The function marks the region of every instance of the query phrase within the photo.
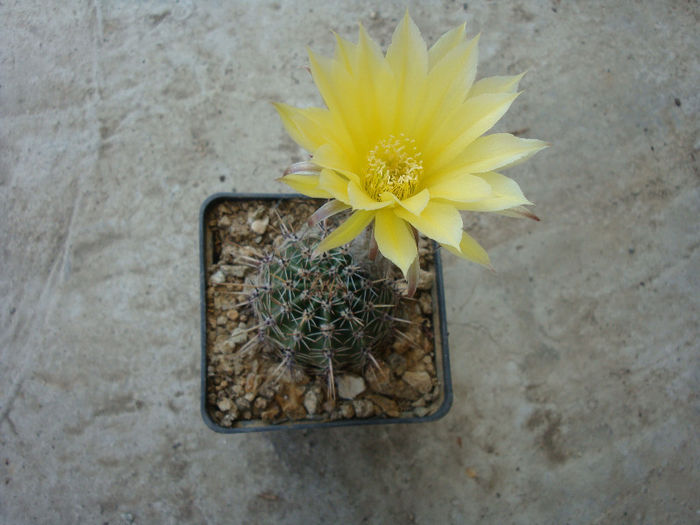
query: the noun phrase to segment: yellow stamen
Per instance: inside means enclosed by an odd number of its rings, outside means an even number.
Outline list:
[[[416,189],[420,177],[423,171],[423,163],[415,145],[415,141],[401,134],[397,137],[392,135],[380,141],[369,153],[367,157],[367,168],[364,181],[365,191],[376,200],[380,200],[380,195],[385,192],[393,193],[398,199],[402,200],[412,196]]]

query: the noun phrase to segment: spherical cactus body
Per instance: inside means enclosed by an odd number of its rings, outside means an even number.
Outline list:
[[[385,279],[372,279],[367,271],[355,263],[350,253],[342,247],[317,255],[312,252],[319,239],[308,235],[304,237],[290,235],[274,253],[267,255],[260,261],[256,285],[251,296],[251,302],[258,319],[258,338],[265,346],[270,347],[280,354],[284,362],[296,364],[311,372],[331,374],[342,369],[361,370],[381,343],[385,341],[392,328],[393,313],[398,295],[392,282]]]

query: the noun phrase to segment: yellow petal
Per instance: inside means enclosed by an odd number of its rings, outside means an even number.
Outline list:
[[[379,249],[383,255],[401,269],[404,275],[406,275],[411,264],[417,256],[417,249],[415,239],[413,233],[408,225],[400,218],[395,215],[391,209],[384,209],[377,212],[374,229],[374,235]]]
[[[375,200],[371,197],[355,182],[352,180],[348,186],[348,196],[349,202],[353,209],[371,210],[375,210],[393,205],[392,201],[384,201],[380,202]]]
[[[522,79],[525,73],[513,76],[494,76],[484,78],[475,83],[469,92],[469,97],[475,97],[483,94],[492,93],[512,93],[516,91],[520,80]]]
[[[317,148],[327,143],[331,143],[335,149],[342,151],[347,158],[356,155],[354,144],[347,133],[346,129],[328,109],[313,107],[302,109],[279,103],[273,104],[277,110],[287,131],[295,142],[311,153],[314,153]]]
[[[317,124],[313,119],[309,117],[310,110],[305,111],[282,103],[273,103],[274,106],[278,112],[285,128],[293,140],[307,151],[312,152],[326,140],[318,141],[323,135]]]
[[[478,138],[470,145],[454,160],[440,171],[462,171],[470,173],[480,173],[512,166],[525,160],[549,145],[541,140],[519,138],[507,133],[498,133]]]
[[[349,73],[352,73],[355,67],[357,54],[357,45],[339,36],[338,34],[334,33],[336,40],[336,48],[335,59],[342,64]]]
[[[321,171],[319,182],[319,186],[321,189],[326,191],[336,199],[346,204],[349,204],[348,191],[348,180],[344,177],[331,170],[325,169]]]
[[[462,232],[462,238],[457,249],[454,247],[447,245],[442,246],[459,257],[467,259],[487,267],[491,269],[491,265],[489,257],[487,253],[470,235],[465,232]]]
[[[334,60],[314,53],[311,49],[307,49],[309,57],[311,73],[315,83],[328,108],[333,111],[337,108],[338,104],[337,97],[334,90],[335,84],[333,76],[334,70]]]
[[[431,69],[426,82],[428,86],[421,102],[420,115],[411,131],[417,142],[422,143],[429,139],[436,129],[441,125],[458,109],[465,99],[476,73],[478,36],[468,42],[464,41],[450,51]]]
[[[342,63],[316,54],[312,50],[308,49],[311,70],[314,81],[328,108],[334,117],[336,126],[342,129],[342,132],[352,139],[354,151],[366,151],[368,146],[366,134],[362,132],[364,128],[361,117],[362,113],[363,101],[358,98],[358,94],[353,79]]]
[[[364,125],[364,131],[370,144],[382,139],[389,133],[394,120],[394,111],[396,100],[394,89],[393,74],[389,64],[378,45],[367,34],[364,27],[360,25],[355,77],[356,83],[355,89],[361,101],[362,118]]]
[[[283,176],[280,180],[288,185],[298,192],[309,197],[320,198],[331,198],[332,196],[325,189],[320,188],[319,183],[320,175],[307,175],[291,174]]]
[[[430,193],[427,189],[423,189],[423,190],[413,196],[398,202],[400,206],[401,206],[412,214],[417,215],[421,214],[425,208],[428,204],[431,197]]]
[[[410,197],[400,201],[392,192],[382,192],[381,196],[382,202],[393,202],[399,205],[411,213],[417,215],[422,212],[429,202],[431,197],[430,193],[427,189],[423,189],[422,191]]]
[[[315,250],[315,253],[321,253],[342,245],[348,243],[361,233],[372,220],[376,212],[359,210],[354,212],[351,216],[324,239]]]
[[[451,245],[455,247],[459,246],[463,224],[461,215],[453,205],[434,201],[430,201],[420,215],[415,215],[400,207],[394,207],[394,213],[411,224],[422,233],[440,243]]]
[[[519,206],[532,204],[524,195],[516,181],[499,173],[493,172],[488,172],[475,175],[488,183],[492,190],[492,194],[488,197],[477,201],[457,204],[458,209],[473,211],[500,211]]]
[[[471,202],[483,200],[492,194],[492,188],[483,178],[467,173],[452,173],[434,180],[429,187],[430,194],[432,198],[460,202]]]
[[[459,26],[449,31],[440,37],[436,43],[430,48],[428,55],[429,69],[431,69],[451,51],[457,46],[464,41],[466,23],[464,23]]]
[[[331,144],[325,144],[316,150],[313,156],[313,163],[324,168],[343,174],[349,179],[359,183],[359,177],[356,173],[355,163],[353,165],[353,158],[349,158]]]
[[[507,93],[503,94],[487,94],[467,99],[453,115],[434,133],[429,141],[424,147],[424,157],[426,166],[430,166],[434,170],[438,170],[463,152],[465,148],[493,126],[505,113],[518,95],[517,93]]]
[[[424,88],[428,65],[428,55],[426,45],[417,27],[409,15],[407,11],[403,19],[394,32],[391,43],[387,51],[386,58],[393,72],[395,80],[396,113],[395,118],[395,129],[403,130],[416,120],[420,109],[419,100]]]
[[[428,56],[425,42],[418,28],[407,11],[404,17],[393,33],[391,43],[387,51],[386,58],[395,74],[399,84],[405,84],[406,81],[421,77],[427,72]]]

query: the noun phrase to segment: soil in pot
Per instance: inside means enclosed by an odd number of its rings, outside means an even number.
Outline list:
[[[445,398],[439,376],[440,363],[436,361],[434,319],[434,285],[435,265],[432,245],[425,239],[420,239],[421,276],[415,297],[402,299],[396,315],[407,322],[397,322],[391,338],[374,353],[376,363],[369,363],[361,373],[340,371],[335,372],[336,397],[330,396],[326,377],[308,373],[298,368],[280,367],[279,357],[272,350],[255,346],[251,350],[241,351],[248,341],[256,336],[256,318],[246,296],[256,271],[247,261],[270,251],[274,243],[280,243],[284,226],[294,231],[299,230],[308,218],[325,201],[295,197],[294,199],[221,200],[208,207],[204,218],[206,310],[206,410],[213,422],[225,428],[257,424],[278,424],[303,421],[312,422],[375,418],[421,418],[437,412]]]

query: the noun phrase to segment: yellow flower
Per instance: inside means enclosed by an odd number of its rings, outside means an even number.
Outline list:
[[[464,229],[460,210],[528,214],[521,206],[530,204],[515,181],[495,171],[522,161],[548,145],[541,141],[524,139],[503,133],[481,136],[501,118],[519,93],[515,92],[522,75],[489,77],[475,83],[478,37],[466,41],[464,25],[447,32],[429,50],[408,12],[393,34],[386,56],[360,25],[357,45],[339,37],[334,58],[326,58],[309,51],[312,76],[328,108],[299,109],[283,104],[275,104],[287,131],[296,142],[312,154],[312,160],[292,166],[281,179],[304,195],[333,199],[316,213],[316,220],[350,208],[351,216],[320,243],[320,252],[349,242],[374,221],[373,235],[379,250],[406,274],[418,272],[415,229],[460,256],[488,266],[488,254]]]

